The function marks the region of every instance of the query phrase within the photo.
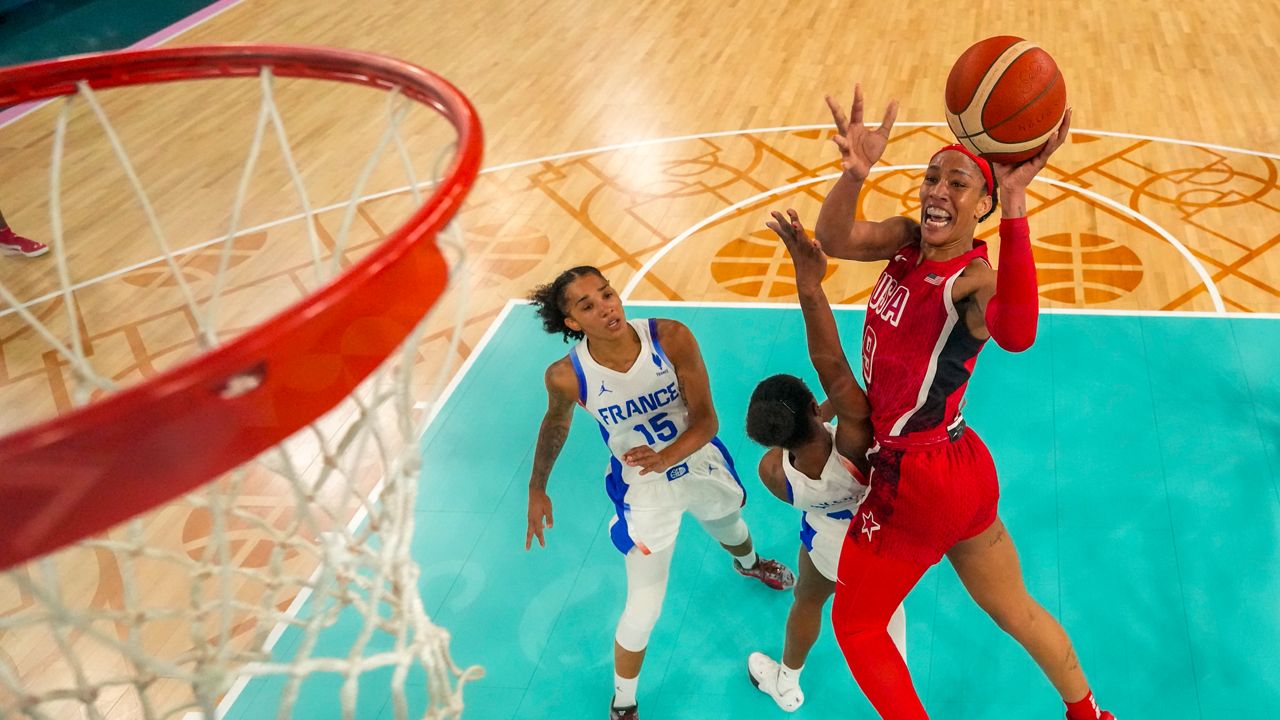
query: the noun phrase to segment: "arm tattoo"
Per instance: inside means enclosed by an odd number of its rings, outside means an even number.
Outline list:
[[[540,430],[536,446],[535,457],[530,484],[531,489],[546,491],[550,471],[566,440],[569,432],[569,424],[560,422],[555,418],[547,417],[544,421]]]

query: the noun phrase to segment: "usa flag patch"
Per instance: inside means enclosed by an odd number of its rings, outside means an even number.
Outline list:
[[[944,278],[934,273],[929,273],[925,278],[926,282],[936,285],[940,285],[944,282]]]

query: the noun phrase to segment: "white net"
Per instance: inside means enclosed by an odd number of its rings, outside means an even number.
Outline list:
[[[455,225],[438,238],[450,262],[453,288],[398,349],[341,404],[282,444],[198,491],[96,537],[0,575],[0,716],[37,719],[106,718],[323,717],[406,717],[451,718],[461,714],[463,683],[480,676],[480,668],[460,669],[449,656],[449,634],[427,618],[419,566],[411,555],[420,464],[418,440],[451,369],[466,305],[462,242]],[[52,142],[49,210],[56,290],[41,292],[41,284],[0,276],[0,340],[11,359],[22,348],[68,378],[69,407],[80,406],[223,343],[328,281],[378,242],[360,237],[371,186],[396,167],[415,208],[423,199],[415,158],[421,155],[404,137],[411,109],[433,115],[395,92],[385,94],[385,123],[345,200],[318,209],[305,184],[276,99],[276,79],[263,68],[252,140],[237,180],[225,235],[200,245],[174,247],[167,238],[163,219],[98,95],[84,85],[62,101]],[[81,280],[74,263],[87,257],[64,227],[64,195],[67,184],[67,138],[90,143],[85,132],[72,133],[77,118],[97,121],[99,145],[110,147],[157,251],[156,259]],[[132,278],[140,296],[124,302],[152,309],[162,295],[175,305],[166,320],[130,326],[154,348],[144,365],[111,361],[106,335],[94,333],[87,301],[104,277]],[[286,227],[291,249],[307,249],[276,272],[247,272],[244,245],[258,243],[244,217],[264,173],[288,180],[273,195],[291,197],[297,213]],[[280,167],[264,171],[259,164],[273,137]],[[449,337],[444,353],[423,349],[426,334]],[[450,145],[434,160],[435,178],[454,151]],[[252,391],[255,378],[246,377],[226,393]]]

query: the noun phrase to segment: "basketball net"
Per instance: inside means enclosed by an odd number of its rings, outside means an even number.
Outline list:
[[[410,554],[421,465],[419,439],[452,370],[467,306],[463,242],[456,222],[439,235],[439,245],[452,266],[448,316],[426,315],[390,355],[331,410],[246,463],[168,504],[67,547],[6,570],[0,577],[0,716],[42,719],[276,717],[356,716],[454,718],[461,714],[463,684],[483,674],[478,667],[460,668],[449,656],[449,633],[429,620],[422,600],[423,576]],[[241,291],[230,275],[244,231],[242,217],[264,145],[276,144],[301,216],[295,224],[305,235],[312,292],[340,281],[350,257],[351,230],[373,172],[385,158],[400,165],[416,208],[426,202],[422,189],[440,188],[443,169],[460,154],[457,140],[440,153],[433,178],[423,183],[400,131],[407,113],[422,106],[392,87],[386,94],[385,127],[370,157],[360,166],[345,206],[313,209],[274,97],[275,71],[266,63],[256,73],[261,97],[255,127],[223,237],[203,249],[217,248],[217,272],[197,283],[183,264],[194,249],[171,243],[98,94],[83,81],[61,101],[50,160],[50,244],[60,288],[53,303],[21,298],[0,278],[0,299],[71,372],[73,412],[126,389],[111,372],[97,366],[77,318],[77,295],[62,215],[64,158],[69,121],[76,109],[87,107],[120,165],[149,228],[159,257],[147,270],[166,273],[192,322],[172,365],[203,356],[247,330],[242,318],[227,309]],[[453,323],[447,356],[423,358],[421,339]],[[223,398],[253,393],[264,378],[248,372],[226,383]],[[331,244],[319,242],[316,219],[326,210],[342,218]],[[60,301],[66,316],[47,309]]]

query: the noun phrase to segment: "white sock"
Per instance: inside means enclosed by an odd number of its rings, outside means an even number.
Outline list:
[[[615,672],[615,696],[612,703],[614,708],[621,708],[633,706],[637,704],[636,697],[638,682],[638,677],[634,678],[623,678]]]
[[[783,691],[794,687],[798,687],[800,675],[803,669],[803,664],[800,668],[794,669],[790,668],[781,662],[779,666],[778,684],[777,686],[779,691]]]
[[[740,556],[734,556],[740,566],[744,569],[751,569],[757,564],[758,557],[754,550],[748,552],[748,554]]]

